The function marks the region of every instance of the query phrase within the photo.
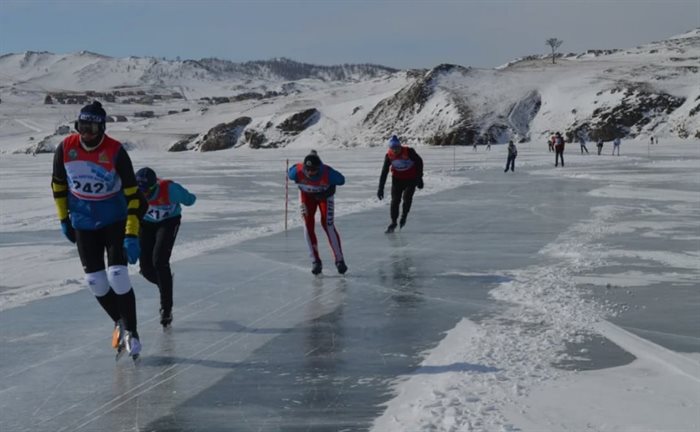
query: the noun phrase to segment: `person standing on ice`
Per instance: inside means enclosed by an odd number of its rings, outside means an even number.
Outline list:
[[[514,169],[514,163],[517,156],[517,149],[515,145],[512,140],[510,140],[507,148],[508,152],[506,167],[504,171],[504,172],[509,172],[509,168],[513,173]]]
[[[173,279],[170,264],[170,259],[181,221],[181,205],[190,206],[194,204],[197,197],[175,181],[157,178],[155,171],[147,166],[136,171],[136,180],[139,188],[148,201],[148,209],[143,218],[139,235],[141,251],[140,258],[140,273],[150,282],[157,285],[160,295],[160,324],[165,328],[172,324],[173,290]]]
[[[601,155],[604,144],[604,142],[602,138],[599,138],[596,145],[597,147],[597,154],[600,155]]]
[[[620,147],[621,141],[619,137],[616,137],[613,142],[613,148],[612,155],[615,155],[615,151],[617,150],[617,154],[619,157],[620,153]]]
[[[553,152],[556,139],[556,135],[553,134],[548,140],[548,146],[549,152]]]
[[[140,204],[136,180],[130,158],[121,143],[105,134],[106,113],[99,102],[95,101],[81,109],[74,128],[79,132],[66,137],[56,148],[53,161],[52,186],[53,195],[62,232],[69,241],[76,244],[88,287],[114,323],[112,344],[119,354],[125,350],[136,359],[142,350],[137,329],[136,301],[129,277],[127,263],[135,264],[139,257],[139,216]],[[107,255],[107,269],[104,261],[105,251]]]
[[[380,201],[384,196],[384,188],[389,170],[391,170],[392,178],[390,213],[391,222],[385,232],[392,233],[397,226],[397,220],[399,216],[399,207],[403,198],[401,217],[399,221],[399,228],[404,227],[411,206],[416,187],[421,190],[424,186],[423,179],[423,160],[412,147],[402,146],[399,139],[396,135],[392,135],[388,143],[389,148],[385,156],[378,187],[377,196]]]
[[[563,156],[564,150],[565,145],[564,138],[562,137],[560,132],[556,132],[555,137],[554,147],[555,151],[555,167],[557,167],[560,159],[561,159],[561,164],[564,168],[564,160]]]
[[[300,207],[304,225],[304,233],[312,261],[312,274],[317,275],[322,272],[322,261],[319,254],[317,238],[315,234],[315,218],[317,207],[320,211],[321,217],[321,225],[325,231],[334,256],[337,270],[340,274],[344,274],[347,270],[342,250],[340,237],[334,223],[334,196],[337,186],[344,186],[345,180],[343,175],[328,165],[323,164],[316,151],[312,150],[302,162],[289,167],[288,178],[296,183],[300,190]]]
[[[588,150],[586,146],[586,142],[584,137],[582,136],[579,137],[579,142],[581,150],[581,154],[583,154],[585,150],[586,154],[589,154]]]

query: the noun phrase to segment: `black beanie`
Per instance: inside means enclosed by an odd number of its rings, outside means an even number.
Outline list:
[[[306,156],[303,163],[305,169],[306,168],[310,168],[319,169],[322,163],[320,158],[315,152]]]
[[[82,108],[78,117],[78,120],[87,122],[96,123],[106,123],[106,112],[102,107],[101,103],[97,101],[93,101],[91,104],[87,105]]]

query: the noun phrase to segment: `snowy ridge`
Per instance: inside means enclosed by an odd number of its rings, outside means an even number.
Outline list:
[[[69,125],[80,105],[43,105],[46,94],[54,92],[81,94],[89,91],[139,93],[138,97],[120,95],[105,104],[109,115],[122,115],[128,122],[109,125],[116,138],[132,141],[136,148],[166,150],[185,137],[206,135],[213,127],[246,117],[251,121],[229,147],[366,147],[380,144],[393,133],[398,133],[410,145],[471,145],[475,142],[507,143],[510,138],[517,142],[540,141],[559,130],[572,142],[578,138],[612,140],[615,136],[645,140],[652,136],[687,139],[700,138],[700,90],[696,84],[700,75],[700,37],[696,29],[678,37],[626,50],[612,50],[604,55],[560,57],[555,65],[548,59],[531,57],[498,69],[478,69],[452,65],[439,65],[429,70],[398,71],[373,65],[344,65],[329,67],[300,64],[284,59],[238,64],[216,59],[182,62],[149,58],[111,58],[89,53],[66,55],[39,53],[10,54],[0,57],[0,152],[22,152],[49,151],[57,140],[50,135],[60,124]],[[318,120],[298,131],[281,131],[280,126],[291,117],[311,108],[318,112]],[[19,113],[30,113],[42,132],[17,123]],[[137,112],[152,111],[152,118],[135,117]],[[50,139],[42,149],[35,143],[48,135]]]

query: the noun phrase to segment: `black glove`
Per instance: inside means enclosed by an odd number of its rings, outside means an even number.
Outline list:
[[[417,181],[416,185],[418,189],[423,189],[424,185],[424,183],[422,177],[419,177],[417,180]]]
[[[334,195],[336,190],[336,185],[332,185],[323,191],[315,193],[314,195],[315,199],[320,201],[325,200],[330,197]]]
[[[377,197],[380,201],[381,200],[384,198],[384,193],[383,188],[379,188],[377,192]]]
[[[67,239],[72,243],[76,243],[75,232],[74,228],[72,225],[68,217],[60,221],[61,227],[62,232]]]

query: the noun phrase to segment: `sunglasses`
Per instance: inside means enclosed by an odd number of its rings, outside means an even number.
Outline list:
[[[101,132],[101,124],[99,123],[88,122],[82,121],[78,121],[76,124],[76,130],[80,133],[86,133],[96,135]]]
[[[137,185],[140,191],[146,193],[144,192],[148,192],[153,189],[157,186],[157,184],[149,185],[147,181],[137,179]]]

